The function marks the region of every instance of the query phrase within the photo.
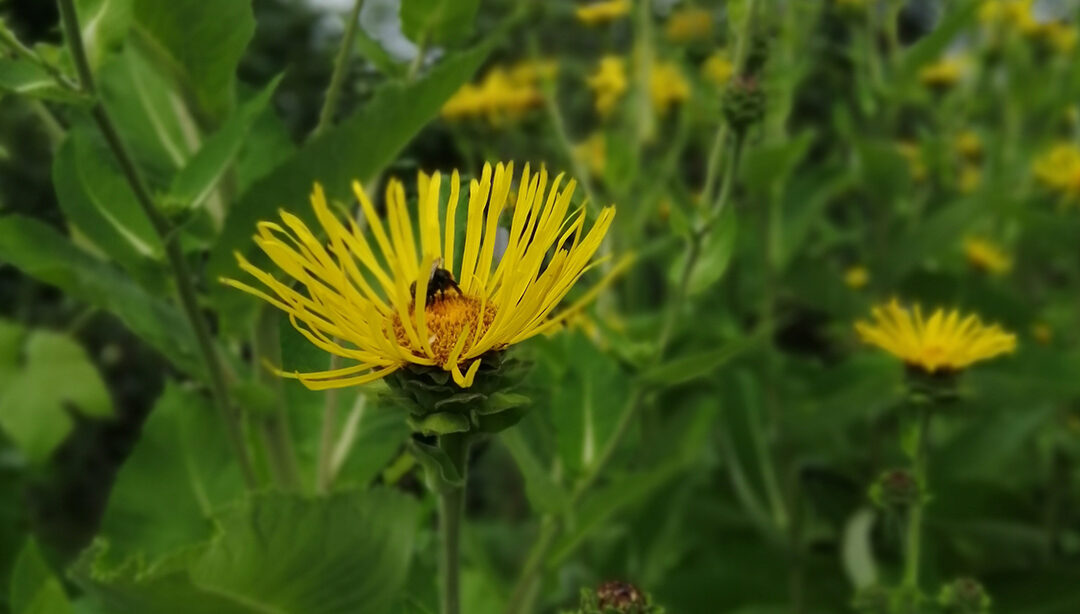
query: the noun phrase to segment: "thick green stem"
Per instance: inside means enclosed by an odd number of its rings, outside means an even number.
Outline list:
[[[259,417],[262,435],[271,470],[279,486],[284,489],[295,491],[300,490],[302,483],[297,457],[288,423],[281,380],[275,376],[262,366],[264,360],[274,364],[281,364],[280,336],[276,314],[267,308],[262,308],[258,317],[252,341],[253,367],[258,374],[260,380],[273,391],[276,402],[271,414]]]
[[[356,30],[359,20],[359,16],[364,0],[355,0],[346,22],[342,42],[336,57],[332,74],[320,113],[318,122],[312,133],[312,138],[318,137],[333,124],[350,57],[356,36]]]
[[[915,442],[912,461],[912,476],[919,489],[919,496],[912,504],[907,521],[904,569],[902,588],[914,591],[918,591],[922,525],[927,475],[927,453],[929,433],[930,411],[926,406],[919,406]]]
[[[240,415],[229,402],[224,366],[218,354],[206,321],[201,312],[196,291],[178,237],[167,220],[157,209],[138,169],[103,104],[97,100],[92,109],[92,115],[115,157],[141,208],[164,245],[167,259],[173,275],[182,308],[194,332],[205,366],[212,398],[226,426],[230,442],[248,487],[256,487],[257,481],[244,439]],[[79,76],[81,90],[92,96],[96,96],[96,89],[83,44],[73,0],[57,0],[66,40]]]
[[[446,454],[457,469],[461,479],[460,486],[440,485],[439,496],[439,517],[441,548],[440,564],[441,590],[441,614],[460,614],[460,536],[464,510],[465,486],[467,475],[468,452],[470,443],[467,434],[456,433],[439,437],[439,446]]]

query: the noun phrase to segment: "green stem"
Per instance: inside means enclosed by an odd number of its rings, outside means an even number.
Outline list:
[[[315,138],[319,136],[332,125],[337,111],[339,100],[356,35],[360,13],[364,0],[355,0],[346,22],[342,41],[335,60],[332,75],[325,96],[318,122],[310,137]]]
[[[316,474],[316,492],[323,493],[328,492],[333,480],[332,464],[336,439],[338,393],[338,389],[331,389],[326,392],[324,402]],[[329,370],[335,370],[340,368],[341,360],[339,356],[331,355]]]
[[[902,587],[914,591],[918,591],[922,525],[927,477],[927,453],[929,433],[930,410],[921,404],[918,408],[918,421],[914,453],[912,461],[912,476],[919,489],[919,496],[912,504],[907,524],[904,570]]]
[[[427,34],[425,31],[416,42],[416,55],[410,63],[406,75],[406,81],[410,82],[414,80],[420,69],[423,64],[423,60],[426,53]]]
[[[157,209],[138,169],[103,104],[98,99],[92,109],[92,115],[115,157],[141,208],[164,245],[167,259],[171,268],[182,308],[193,330],[206,368],[212,398],[226,426],[230,442],[248,487],[253,488],[258,484],[245,443],[240,416],[229,402],[224,366],[217,352],[206,321],[200,310],[197,296],[178,236]],[[79,76],[81,91],[96,97],[96,89],[83,44],[73,0],[57,0],[66,40]]]
[[[273,413],[260,417],[260,428],[273,475],[279,486],[287,490],[298,491],[302,485],[298,460],[289,428],[281,380],[261,366],[265,359],[273,364],[281,364],[280,336],[276,314],[265,308],[260,310],[252,342],[252,362],[260,380],[273,391],[276,401]]]
[[[460,536],[464,509],[465,483],[467,479],[467,464],[470,441],[467,434],[455,433],[439,437],[439,446],[446,454],[457,469],[461,479],[460,486],[440,485],[438,504],[441,546],[440,566],[441,586],[441,614],[460,614]]]

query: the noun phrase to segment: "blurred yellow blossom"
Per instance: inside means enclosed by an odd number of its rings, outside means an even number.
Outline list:
[[[1043,322],[1037,322],[1032,325],[1031,333],[1036,342],[1040,343],[1042,345],[1047,345],[1051,342],[1053,334],[1050,326]]]
[[[1059,143],[1035,160],[1033,170],[1036,178],[1047,187],[1071,199],[1080,197],[1080,147],[1072,143]]]
[[[1009,271],[1013,265],[1011,259],[1000,246],[990,240],[974,237],[967,237],[963,243],[963,249],[969,264],[974,268],[992,274],[1003,274]]]
[[[982,22],[991,25],[1000,25],[1014,28],[1023,33],[1030,33],[1039,27],[1032,14],[1032,8],[1033,0],[985,0],[979,8],[979,17]]]
[[[957,178],[957,187],[958,191],[964,194],[971,194],[978,188],[981,182],[982,174],[981,170],[977,165],[965,163],[960,168]]]
[[[596,71],[587,78],[586,84],[593,91],[595,98],[595,107],[599,115],[603,117],[608,117],[628,88],[628,83],[625,59],[618,56],[608,55],[601,58],[599,65]]]
[[[918,182],[925,180],[927,173],[927,168],[922,156],[921,149],[918,144],[908,141],[902,141],[896,144],[897,151],[907,160],[912,179]]]
[[[578,6],[575,11],[575,16],[578,21],[590,26],[597,25],[613,21],[625,16],[630,12],[631,6],[630,0],[602,0],[604,1],[586,3]]]
[[[697,7],[690,7],[674,11],[667,20],[664,33],[669,40],[676,43],[686,43],[706,39],[711,35],[713,26],[713,19],[711,14],[708,10]]]
[[[982,142],[978,134],[973,130],[965,130],[957,135],[954,140],[954,148],[959,155],[966,160],[971,161],[977,161],[981,159],[983,151]]]
[[[718,86],[725,86],[734,74],[734,65],[722,51],[716,51],[706,59],[701,68],[703,77],[708,81]]]
[[[594,175],[602,175],[606,165],[606,157],[607,151],[605,134],[599,131],[591,134],[583,141],[577,144],[574,148],[574,154],[589,170]]]
[[[510,77],[515,83],[532,85],[542,81],[553,79],[557,75],[558,69],[558,62],[553,59],[540,59],[538,60],[523,60],[510,67],[509,72]]]
[[[1078,39],[1077,27],[1058,20],[1039,24],[1035,30],[1029,33],[1029,36],[1054,51],[1063,54],[1069,54],[1075,49]]]
[[[920,82],[925,86],[936,89],[946,89],[955,85],[963,76],[967,68],[968,63],[966,58],[959,56],[954,56],[939,60],[924,67],[919,72]]]
[[[649,85],[651,102],[653,107],[660,116],[666,114],[672,106],[689,98],[690,88],[677,63],[673,62],[654,63],[650,75],[650,81]]]
[[[857,290],[865,287],[869,282],[870,277],[869,272],[864,266],[858,265],[849,267],[845,272],[843,279],[845,284],[850,288]]]
[[[553,75],[558,66],[552,62],[523,62],[508,68],[499,65],[491,68],[478,83],[463,85],[442,107],[441,116],[449,120],[457,120],[485,116],[492,124],[500,124],[507,120],[517,119],[527,111],[540,105],[543,99],[542,95],[537,86],[538,79],[546,73]]]

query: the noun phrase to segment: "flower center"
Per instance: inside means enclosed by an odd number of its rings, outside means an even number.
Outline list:
[[[480,320],[481,300],[472,297],[451,294],[435,298],[425,309],[428,339],[436,366],[442,366],[447,361],[462,331],[468,327],[470,331],[464,342],[461,355],[465,355],[477,340],[483,337],[493,321],[497,312],[496,307],[489,303],[483,304],[483,315],[479,332],[475,329]],[[423,349],[411,343],[399,316],[395,313],[392,317],[392,325],[397,341],[401,346],[410,348],[414,353],[421,356],[426,355]],[[409,305],[409,313],[413,313],[413,305]]]

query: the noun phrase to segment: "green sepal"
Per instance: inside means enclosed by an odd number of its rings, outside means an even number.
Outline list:
[[[439,436],[454,433],[468,432],[471,422],[464,416],[459,413],[447,412],[439,412],[420,417],[409,416],[408,423],[413,430],[427,436]]]

